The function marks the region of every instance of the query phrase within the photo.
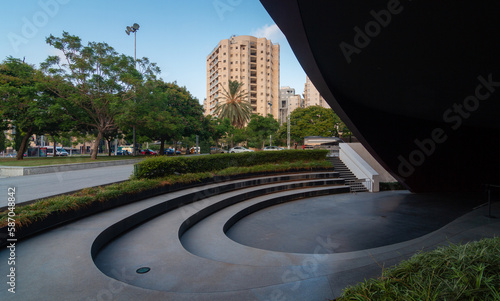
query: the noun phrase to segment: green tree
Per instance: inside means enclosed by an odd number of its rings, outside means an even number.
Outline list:
[[[233,81],[229,80],[227,90],[222,86],[223,91],[221,93],[222,96],[217,99],[223,102],[221,103],[217,103],[214,113],[221,119],[228,118],[233,126],[239,128],[243,128],[249,119],[252,113],[252,108],[250,103],[247,98],[249,94],[242,89],[243,84],[237,81]]]
[[[2,119],[2,130],[10,127],[15,130],[15,146],[17,150],[17,159],[22,161],[24,153],[27,149],[29,141],[33,134],[43,134],[47,131],[51,130],[54,126],[61,130],[65,121],[65,115],[53,94],[47,90],[45,85],[43,84],[46,78],[37,70],[32,66],[16,58],[8,57],[0,66],[0,99],[2,100],[0,104],[0,111]]]
[[[106,132],[111,132],[117,129],[116,116],[123,112],[124,103],[135,98],[135,88],[141,85],[146,78],[153,78],[159,71],[155,64],[151,64],[147,59],[138,60],[141,72],[136,69],[134,59],[128,56],[118,54],[112,47],[105,43],[89,42],[87,46],[83,45],[79,37],[63,32],[62,37],[49,36],[46,40],[48,44],[61,51],[64,57],[63,63],[59,56],[50,56],[41,66],[43,71],[52,76],[49,85],[50,89],[63,100],[70,116],[81,125],[93,128],[97,133],[96,139],[92,146],[92,160],[97,158],[99,143]]]
[[[248,146],[253,147],[259,147],[264,148],[266,143],[269,139],[270,136],[276,136],[277,132],[279,128],[279,123],[269,113],[266,118],[260,115],[253,114],[247,126],[246,131],[248,139]]]
[[[134,117],[137,129],[141,136],[145,136],[152,140],[160,141],[160,154],[163,154],[165,147],[165,141],[174,140],[174,143],[183,137],[187,137],[201,133],[203,118],[203,109],[198,100],[191,95],[185,87],[181,87],[174,83],[166,83],[160,80],[148,81],[138,92],[138,97],[141,101],[130,103],[131,108],[128,112],[134,112],[135,117],[130,115],[130,113],[126,113],[121,116],[121,123],[126,122]]]
[[[293,111],[290,116],[290,132],[291,140],[297,142],[302,141],[305,136],[322,136],[326,137],[339,136],[339,132],[347,132],[348,130],[346,126],[334,112],[332,109],[329,109],[318,106],[313,106],[305,108],[298,108]],[[286,139],[287,131],[287,124],[283,122],[278,134],[281,139]]]

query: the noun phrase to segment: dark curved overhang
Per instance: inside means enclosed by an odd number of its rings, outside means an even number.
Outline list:
[[[500,1],[417,1],[377,0],[363,1],[341,0],[260,0],[285,35],[304,70],[325,99],[376,159],[413,192],[463,190],[477,190],[485,183],[500,184],[500,152],[496,149],[500,141],[500,29]]]

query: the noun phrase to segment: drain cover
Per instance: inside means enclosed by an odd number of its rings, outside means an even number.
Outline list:
[[[142,267],[138,269],[135,271],[139,274],[144,274],[150,271],[150,268],[148,267]]]

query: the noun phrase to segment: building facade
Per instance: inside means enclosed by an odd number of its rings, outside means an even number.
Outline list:
[[[279,118],[278,120],[280,124],[286,122],[287,116],[293,112],[296,108],[304,106],[303,101],[301,95],[295,93],[295,89],[285,86],[280,88],[279,114]]]
[[[232,38],[221,40],[207,57],[207,97],[204,103],[205,115],[214,115],[214,110],[222,95],[221,91],[228,88],[228,84],[229,80],[237,81],[243,83],[243,90],[248,93],[248,99],[251,104],[253,113],[263,115],[272,114],[275,118],[279,118],[280,64],[280,48],[279,44],[274,44],[265,38],[258,38],[250,36],[232,36]]]
[[[327,102],[325,100],[320,94],[309,78],[307,76],[304,91],[304,105],[305,107],[314,106],[320,106],[326,108],[331,108]]]

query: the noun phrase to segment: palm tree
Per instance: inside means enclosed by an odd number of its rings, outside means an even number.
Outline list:
[[[229,89],[227,90],[222,86],[223,91],[221,92],[222,96],[218,99],[222,99],[224,101],[222,103],[218,103],[214,112],[221,119],[225,118],[229,119],[232,125],[238,128],[243,128],[249,119],[252,113],[252,108],[250,103],[247,99],[248,93],[242,90],[243,83],[236,81],[231,81],[230,79],[228,83]]]

